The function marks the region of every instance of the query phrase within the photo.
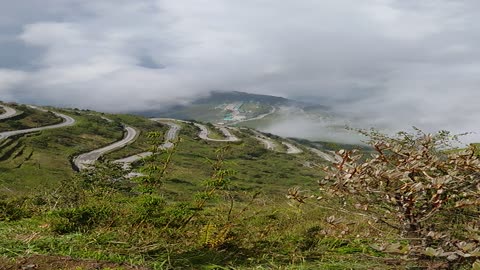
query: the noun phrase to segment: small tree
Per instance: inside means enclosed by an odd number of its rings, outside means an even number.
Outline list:
[[[445,131],[434,134],[426,134],[417,129],[415,134],[402,132],[392,137],[373,131],[360,131],[369,137],[369,144],[374,148],[371,157],[366,157],[355,150],[348,151],[342,150],[336,153],[342,158],[334,166],[326,168],[327,175],[320,185],[340,196],[348,195],[344,202],[351,202],[357,208],[367,213],[372,217],[399,230],[403,236],[423,240],[410,242],[423,250],[432,244],[435,237],[437,247],[458,250],[461,240],[471,241],[475,238],[457,235],[452,239],[447,219],[453,220],[453,216],[459,216],[469,224],[479,225],[478,207],[480,203],[480,162],[475,153],[475,146],[469,146],[465,151],[452,148],[458,138]]]
[[[143,175],[139,176],[138,179],[141,184],[143,184],[143,192],[151,194],[159,190],[163,183],[167,170],[171,164],[172,158],[179,140],[173,143],[172,147],[165,149],[161,148],[162,142],[161,140],[162,136],[160,132],[150,132],[146,135],[149,141],[151,155],[145,158],[144,159],[144,165],[141,171]],[[166,151],[166,155],[163,159],[160,155],[162,151]]]

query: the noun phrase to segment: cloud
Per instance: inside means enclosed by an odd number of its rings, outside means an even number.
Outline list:
[[[294,97],[307,97],[311,100],[328,103],[337,114],[366,126],[374,125],[393,130],[415,125],[429,129],[447,128],[457,131],[477,131],[475,123],[480,111],[477,106],[480,62],[479,50],[480,40],[478,23],[480,3],[472,0],[457,1],[369,0],[288,1],[260,0],[229,1],[223,0],[174,1],[81,0],[67,1],[55,0],[33,0],[26,4],[18,1],[5,4],[0,13],[0,55],[10,52],[8,60],[0,65],[0,99],[90,108],[106,111],[120,111],[157,108],[191,100],[212,90],[237,90]]]
[[[0,69],[0,93],[7,93],[8,90],[14,88],[18,85],[25,81],[27,76],[24,72],[18,71],[14,71],[10,70]],[[14,98],[14,96],[8,95],[3,95],[0,97],[6,101]]]

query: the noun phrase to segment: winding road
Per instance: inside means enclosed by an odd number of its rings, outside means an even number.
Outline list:
[[[169,126],[169,129],[165,135],[164,142],[158,149],[171,149],[174,145],[173,141],[177,139],[182,126],[173,122],[178,122],[192,124],[200,129],[198,136],[204,140],[218,142],[235,142],[241,140],[233,135],[227,127],[223,126],[214,126],[223,133],[226,139],[214,139],[209,137],[209,129],[203,124],[175,119],[165,118],[152,118],[151,121],[156,121]],[[135,140],[138,136],[138,131],[132,127],[124,125],[125,135],[123,139],[107,146],[79,155],[72,160],[79,170],[83,170],[88,168],[92,165],[103,155],[107,153],[124,147]],[[67,115],[52,111],[53,114],[63,119],[63,122],[58,124],[21,130],[0,132],[0,140],[5,139],[12,136],[30,133],[44,130],[53,129],[71,126],[75,124],[75,119]],[[277,151],[277,142],[255,130],[250,130],[254,133],[254,138],[260,141],[268,150]],[[129,168],[132,163],[141,159],[152,155],[152,152],[145,152],[113,161],[116,163],[122,163],[125,168]],[[335,162],[339,159],[334,153],[331,155],[315,148],[309,148],[308,150],[317,155],[330,162]],[[0,115],[0,120],[11,118],[20,112],[10,107],[1,104],[0,106],[5,112]],[[290,142],[282,141],[280,143],[286,146],[286,154],[299,154],[304,151],[299,148]],[[270,112],[255,118],[260,119],[275,112],[275,108]],[[47,110],[34,106],[29,107],[46,112]],[[101,117],[109,122],[113,121],[103,116]],[[247,121],[251,120],[255,119],[248,119]]]
[[[311,147],[310,146],[309,150],[325,160],[330,162],[332,163],[336,163],[337,161],[335,157],[328,154],[318,149]]]
[[[74,158],[73,161],[75,165],[79,170],[83,170],[88,168],[92,165],[103,155],[107,153],[121,148],[127,145],[132,142],[137,138],[138,132],[137,130],[129,126],[125,126],[126,133],[123,139],[114,143],[99,149],[94,150],[90,152],[82,154]]]
[[[224,134],[225,138],[226,139],[213,139],[208,136],[209,135],[209,131],[207,127],[205,125],[197,123],[193,123],[194,125],[200,129],[200,133],[198,135],[201,139],[209,141],[222,142],[235,142],[240,140],[237,137],[230,133],[230,132],[227,128],[219,126],[215,126]]]
[[[266,136],[255,130],[250,130],[255,134],[254,138],[260,141],[264,145],[267,150],[276,151],[277,146],[275,142],[271,139]]]
[[[170,122],[165,121],[165,119],[151,119],[152,121],[156,121],[169,126],[170,128],[165,135],[164,142],[159,148],[160,149],[169,149],[173,147],[174,146],[173,141],[177,138],[178,134],[181,129],[181,126],[177,124]],[[150,152],[145,152],[141,153],[124,158],[113,161],[116,163],[120,163],[124,164],[124,168],[126,168],[130,167],[130,164],[137,161],[149,156],[150,156],[154,153]]]
[[[0,139],[5,139],[12,136],[30,133],[49,129],[53,129],[71,126],[77,122],[72,117],[59,113],[55,112],[51,112],[64,120],[62,123],[53,125],[34,128],[19,130],[12,131],[0,132]],[[41,109],[34,106],[31,106],[32,108],[37,109],[42,111],[46,111],[48,110]]]
[[[222,127],[218,126],[217,127],[224,135],[227,139],[213,139],[208,137],[209,132],[207,126],[197,123],[192,123],[192,122],[175,119],[167,118],[151,118],[152,121],[156,121],[169,126],[170,128],[165,135],[164,143],[158,149],[169,149],[174,146],[173,141],[177,139],[178,134],[181,129],[180,125],[173,123],[174,122],[179,122],[188,124],[192,124],[200,128],[200,133],[197,135],[202,139],[210,141],[225,142],[234,142],[240,140],[230,132],[226,127]],[[146,157],[150,156],[154,153],[150,152],[145,152],[137,154],[131,156],[120,159],[113,161],[116,163],[122,163],[124,168],[130,168],[131,164]]]
[[[2,114],[0,114],[0,120],[2,120],[10,118],[18,114],[18,111],[10,107],[4,105],[0,105],[0,106],[5,112]]]
[[[294,145],[288,142],[280,142],[287,147],[286,153],[289,154],[299,154],[303,152],[304,151]]]
[[[251,130],[255,135],[255,139],[259,140],[268,150],[277,151],[277,144],[275,141],[259,132],[255,130]],[[289,154],[299,154],[303,152],[304,151],[291,143],[283,141],[281,143],[287,147],[286,153]]]
[[[201,139],[209,141],[226,142],[231,142],[240,141],[240,139],[235,136],[229,131],[227,127],[221,126],[214,126],[218,129],[224,134],[225,138],[226,139],[213,139],[209,137],[208,136],[210,132],[209,132],[208,128],[204,125],[199,123],[182,120],[175,119],[171,118],[151,118],[151,120],[156,121],[172,121],[184,123],[188,124],[192,124],[199,128],[200,130],[199,134],[198,135]]]
[[[239,120],[228,123],[228,125],[233,125],[244,122],[258,120],[265,118],[267,116],[274,114],[276,111],[277,110],[276,107],[272,107],[272,110],[267,113],[263,114],[260,115],[252,118],[241,120]]]

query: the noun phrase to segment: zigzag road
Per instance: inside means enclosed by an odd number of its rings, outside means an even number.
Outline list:
[[[259,132],[255,130],[251,130],[255,135],[255,139],[259,140],[263,145],[264,143],[265,148],[269,150],[276,151],[277,147],[277,146],[276,142]],[[291,143],[283,141],[281,143],[287,147],[286,153],[289,154],[299,154],[303,152],[303,150],[302,150]]]
[[[193,124],[200,128],[199,137],[205,140],[211,141],[224,142],[230,142],[239,141],[239,139],[230,133],[228,129],[224,127],[216,127],[225,135],[226,139],[213,139],[208,137],[209,132],[207,127],[201,124],[181,120],[166,118],[153,118],[150,120],[160,122],[169,126],[171,128],[166,132],[164,143],[158,148],[163,149],[169,149],[173,147],[173,141],[177,138],[178,134],[181,129],[180,125],[173,123],[173,121],[182,123]],[[141,159],[152,155],[152,152],[145,152],[134,155],[113,161],[116,163],[120,163],[124,164],[124,168],[130,167],[130,164],[137,161]]]
[[[200,129],[198,136],[203,140],[219,142],[235,142],[240,140],[229,131],[226,127],[220,126],[216,126],[224,135],[226,139],[214,139],[209,137],[209,130],[205,125],[198,123],[194,123],[175,119],[161,118],[154,118],[153,121],[157,121],[170,126],[170,128],[166,134],[164,144],[160,145],[160,149],[168,149],[174,146],[172,142],[177,138],[181,126],[171,122],[173,121],[186,123],[194,125]],[[109,152],[122,148],[135,140],[138,135],[138,131],[131,127],[125,126],[126,135],[122,140],[102,148],[94,150],[90,152],[82,154],[74,158],[74,163],[79,170],[84,170],[92,165],[103,155]],[[51,112],[65,121],[59,124],[35,128],[3,132],[0,132],[0,139],[5,139],[12,136],[30,133],[50,129],[60,128],[74,125],[76,121],[72,117],[56,112]],[[152,155],[152,152],[145,152],[114,161],[117,163],[123,163],[125,167],[129,167],[131,163]],[[269,150],[275,151],[276,147],[276,143],[271,139],[254,130],[255,138],[258,140]],[[0,120],[7,119],[19,114],[16,110],[10,107],[4,105],[0,105],[6,111],[0,115]],[[287,147],[286,154],[298,154],[304,152],[291,143],[285,142],[280,142]],[[334,162],[335,158],[315,148],[308,149],[328,161]],[[28,106],[34,109],[44,111],[48,111],[34,106]],[[104,118],[108,121],[112,120]]]
[[[63,118],[64,122],[57,124],[53,125],[27,129],[22,130],[8,131],[4,132],[0,132],[0,139],[5,139],[12,136],[30,133],[49,129],[53,129],[65,127],[69,126],[74,125],[76,121],[71,117],[60,113],[54,112],[52,110],[52,113],[61,118]],[[46,111],[48,110],[41,109],[34,106],[29,106],[31,107],[42,111]]]
[[[335,157],[324,152],[318,149],[311,147],[310,146],[309,150],[325,160],[330,162],[333,163],[337,162],[336,158]]]
[[[170,129],[166,132],[164,143],[160,147],[160,149],[168,149],[173,147],[173,141],[177,138],[178,134],[181,129],[180,125],[173,123],[173,121],[182,123],[193,124],[190,122],[181,120],[166,118],[153,118],[150,120],[160,122],[164,124],[169,125]],[[230,133],[229,130],[223,127],[218,127],[221,132],[225,135],[226,139],[222,140],[212,139],[208,137],[209,132],[206,126],[197,123],[192,123],[200,129],[199,137],[205,140],[214,141],[225,142],[238,141],[239,139]],[[152,155],[152,152],[145,152],[127,157],[113,161],[116,163],[120,163],[124,164],[124,168],[130,167],[130,164],[135,162],[144,158]]]
[[[227,128],[219,126],[215,126],[224,134],[225,138],[226,139],[213,139],[209,137],[209,132],[208,128],[204,125],[197,123],[193,123],[194,125],[200,129],[200,133],[198,135],[201,139],[209,141],[222,142],[235,142],[240,140],[237,137],[230,133],[230,132]]]
[[[80,170],[88,169],[92,165],[103,155],[107,153],[121,148],[127,145],[132,142],[136,139],[138,134],[137,130],[128,126],[124,127],[126,133],[123,139],[107,146],[99,149],[94,150],[90,152],[82,154],[74,158],[73,161],[76,167]]]
[[[6,111],[2,114],[0,114],[0,120],[2,120],[10,118],[18,114],[18,111],[10,107],[4,105],[0,105],[0,107]]]
[[[255,137],[254,138],[260,141],[264,145],[267,150],[275,151],[276,147],[276,143],[272,140],[259,132],[255,130],[252,130],[252,131],[255,135]]]
[[[164,143],[158,148],[163,149],[169,149],[173,147],[174,146],[173,141],[177,138],[178,134],[181,129],[181,126],[177,124],[170,122],[164,120],[166,119],[150,119],[153,121],[157,121],[167,125],[170,127],[165,136]],[[143,158],[150,156],[154,153],[151,152],[145,152],[134,155],[114,161],[116,163],[122,163],[124,164],[124,168],[128,168],[130,165],[132,163],[142,159]]]
[[[294,145],[290,143],[286,142],[283,142],[281,143],[287,147],[287,149],[286,153],[289,154],[299,154],[303,152],[304,151],[300,149]]]
[[[265,148],[269,150],[276,151],[276,142],[275,142],[270,138],[259,132],[255,130],[250,130],[255,134],[254,138],[258,140],[263,144],[264,144]],[[318,149],[312,147],[308,147],[308,150],[313,153],[325,160],[333,163],[337,162],[342,159],[341,158],[333,152],[332,154],[329,154],[325,152]],[[287,149],[286,153],[289,154],[299,154],[303,152],[303,150],[302,150],[291,143],[287,142],[280,142],[287,147]]]

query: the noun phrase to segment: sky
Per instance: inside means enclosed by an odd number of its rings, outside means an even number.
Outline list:
[[[180,103],[184,104],[213,90],[234,90],[304,99],[328,105],[333,112],[368,126],[378,126],[393,130],[417,126],[428,130],[447,129],[457,132],[479,131],[480,107],[476,104],[480,99],[480,2],[475,0],[282,0],[246,0],[238,1],[216,0],[101,0],[3,0],[0,11],[0,100],[85,108],[114,112],[161,108]]]

